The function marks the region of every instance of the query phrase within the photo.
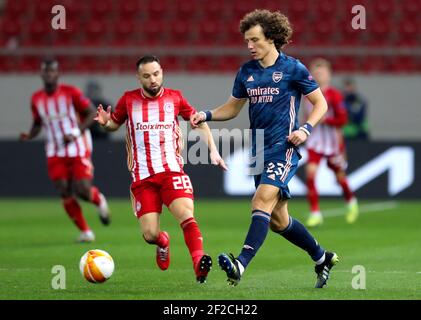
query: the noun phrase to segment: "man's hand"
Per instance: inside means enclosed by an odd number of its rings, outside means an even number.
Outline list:
[[[196,113],[192,115],[191,114],[190,120],[190,124],[193,129],[197,128],[201,122],[202,123],[206,119],[206,115],[202,114],[204,113],[198,112],[200,113]]]
[[[218,151],[212,151],[214,152],[210,152],[210,156],[211,164],[220,166],[220,167],[226,171],[228,170],[228,168],[225,163],[221,156],[220,155]]]
[[[304,131],[300,130],[295,130],[288,136],[287,137],[288,141],[296,146],[298,146],[306,141],[308,137],[306,133]]]
[[[29,133],[23,132],[21,134],[20,132],[19,140],[23,142],[30,140],[30,137]]]
[[[108,106],[106,110],[104,110],[102,104],[100,104],[97,109],[97,113],[95,118],[93,119],[96,121],[101,125],[103,126],[107,124],[107,123],[111,118],[111,106]]]
[[[63,138],[64,144],[66,145],[76,140],[77,138],[78,137],[72,134],[65,134]]]

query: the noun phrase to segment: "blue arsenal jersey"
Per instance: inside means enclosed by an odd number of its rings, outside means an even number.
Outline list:
[[[287,136],[293,131],[299,129],[298,117],[301,95],[306,95],[311,93],[318,88],[318,85],[312,77],[306,67],[298,60],[286,55],[281,52],[273,65],[265,68],[256,60],[249,61],[242,66],[237,74],[232,91],[232,96],[236,98],[248,98],[249,102],[249,113],[250,127],[252,131],[252,152],[256,156],[256,132],[263,132],[257,129],[263,129],[264,139],[264,156],[292,146],[287,142]],[[262,151],[260,146],[257,151]]]

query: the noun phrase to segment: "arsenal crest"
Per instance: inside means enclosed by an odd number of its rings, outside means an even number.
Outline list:
[[[273,81],[276,83],[277,83],[282,79],[283,75],[283,73],[281,72],[274,72],[272,76]]]

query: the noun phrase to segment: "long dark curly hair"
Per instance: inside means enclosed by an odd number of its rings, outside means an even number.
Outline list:
[[[271,12],[271,11],[264,9],[258,9],[246,14],[240,22],[240,32],[244,35],[245,32],[256,25],[260,25],[266,38],[273,40],[275,45],[278,50],[282,49],[283,46],[289,43],[293,32],[291,25],[288,19],[285,15],[278,11]]]

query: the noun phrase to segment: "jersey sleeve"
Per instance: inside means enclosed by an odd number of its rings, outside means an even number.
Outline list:
[[[116,123],[121,125],[122,124],[126,121],[127,117],[127,112],[126,95],[124,94],[118,101],[114,112],[112,112],[111,117],[112,120]]]
[[[243,75],[242,68],[239,70],[234,81],[234,83],[232,91],[232,96],[235,98],[239,99],[248,98],[248,96],[246,88],[243,81]]]
[[[333,95],[333,98],[330,106],[333,110],[333,116],[329,117],[327,117],[324,121],[324,123],[333,126],[337,127],[341,127],[345,125],[347,123],[348,119],[347,112],[345,107],[344,100],[342,95],[339,91],[335,91]]]
[[[293,81],[295,86],[303,95],[307,95],[319,88],[318,84],[317,83],[313,78],[306,67],[299,61],[297,61],[296,67],[293,76]]]
[[[180,102],[179,109],[179,113],[182,117],[184,120],[188,121],[190,118],[190,116],[196,113],[197,113],[196,109],[192,106],[190,104],[184,97],[181,92],[179,92]]]
[[[72,91],[71,89],[72,94],[72,98],[75,109],[79,112],[82,112],[89,108],[91,101],[84,95],[80,89],[76,87],[72,87]]]

